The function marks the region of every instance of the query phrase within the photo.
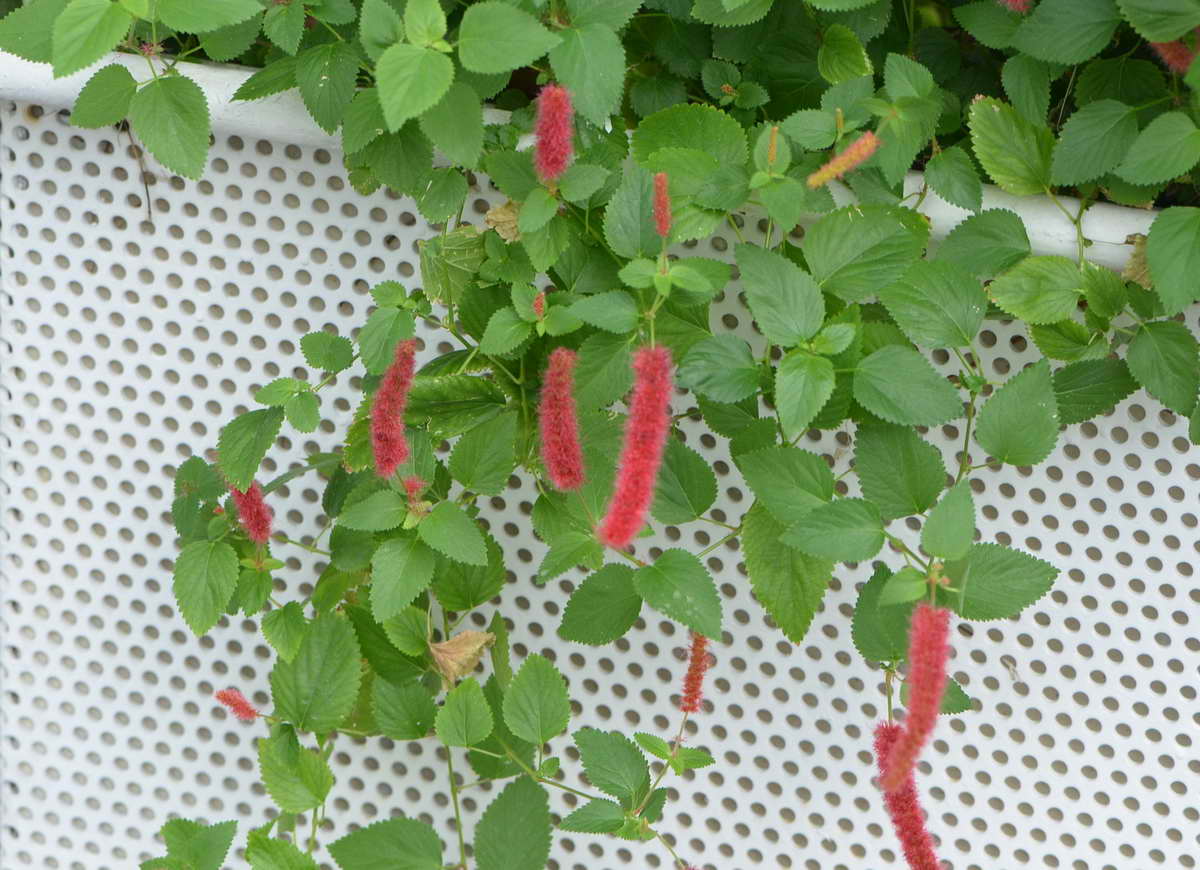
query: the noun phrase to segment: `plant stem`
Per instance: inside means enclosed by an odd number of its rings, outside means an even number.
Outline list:
[[[450,789],[455,817],[456,832],[459,846],[460,860],[458,866],[462,870],[467,870],[467,859],[462,817],[459,799],[459,792],[454,770],[452,758],[453,749],[446,747],[446,764]]]
[[[966,422],[962,450],[960,457],[959,468],[954,480],[956,484],[962,480],[970,469],[969,446],[976,409],[977,394],[972,394],[970,401],[966,410]]]

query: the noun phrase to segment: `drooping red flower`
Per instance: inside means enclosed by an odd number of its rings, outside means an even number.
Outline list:
[[[657,234],[662,238],[667,238],[670,232],[672,220],[671,204],[668,189],[669,178],[666,172],[657,172],[654,177],[653,215]]]
[[[370,431],[377,472],[381,478],[390,478],[398,467],[408,459],[410,452],[405,433],[404,415],[414,375],[416,344],[416,339],[407,339],[396,346],[394,360],[384,374],[373,400]]]
[[[933,839],[927,829],[913,774],[909,772],[897,789],[884,793],[884,801],[902,850],[910,870],[940,870],[940,864],[935,852]],[[876,727],[874,748],[878,766],[882,777],[888,759],[901,736],[902,728],[897,724],[883,721]]]
[[[230,492],[235,504],[240,524],[251,541],[261,545],[268,541],[271,533],[273,513],[265,502],[265,496],[260,484],[256,481],[244,492],[230,486]]]
[[[1025,14],[1031,9],[1031,0],[998,0],[1002,5],[1011,11],[1021,14]]]
[[[1176,40],[1171,42],[1155,42],[1149,43],[1163,62],[1171,71],[1179,75],[1185,75],[1196,57],[1197,52],[1189,47],[1183,40]],[[1200,35],[1200,28],[1197,28],[1197,34]]]
[[[689,714],[700,713],[703,695],[702,691],[704,678],[710,664],[710,657],[708,653],[708,637],[692,631],[689,661],[683,685],[683,690],[680,710]]]
[[[864,133],[842,152],[834,157],[807,177],[807,185],[812,189],[818,188],[832,180],[838,178],[862,164],[872,156],[881,144],[874,132],[868,131]]]
[[[214,698],[228,709],[238,719],[246,722],[253,721],[261,715],[251,704],[239,690],[234,688],[230,688],[218,691],[214,694]]]
[[[886,793],[900,788],[912,772],[921,751],[935,728],[947,679],[946,670],[950,648],[948,642],[951,611],[922,602],[914,611],[911,620],[909,647],[909,699],[907,715],[902,732],[887,761],[887,769],[880,782]]]
[[[404,478],[402,482],[406,492],[407,499],[410,509],[415,509],[420,502],[420,498],[427,486],[427,482],[418,476],[413,475]]]
[[[646,514],[652,502],[657,477],[670,427],[669,407],[672,390],[672,358],[669,348],[658,346],[638,350],[633,363],[635,380],[614,492],[598,532],[600,541],[608,546],[620,549],[628,546],[643,526]]]
[[[539,408],[539,424],[541,436],[541,455],[549,476],[556,488],[562,491],[575,490],[582,486],[585,479],[583,458],[573,393],[574,385],[573,369],[577,361],[576,352],[560,346],[551,353],[544,381]]]
[[[553,182],[569,167],[573,154],[573,141],[574,129],[571,93],[561,85],[551,84],[542,88],[537,100],[535,166],[538,176],[544,182]]]

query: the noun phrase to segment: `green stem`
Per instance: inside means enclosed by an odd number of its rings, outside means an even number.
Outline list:
[[[446,764],[455,818],[455,824],[460,856],[459,867],[463,870],[467,869],[467,858],[463,824],[459,798],[459,792],[454,770],[452,758],[452,751],[451,747],[446,747]]]
[[[284,536],[280,542],[290,544],[297,547],[312,553],[327,556],[331,556],[331,552],[312,545],[306,544],[298,540]]]
[[[970,469],[969,448],[974,418],[975,418],[977,395],[973,393],[966,411],[966,422],[963,443],[958,472],[955,477],[956,484],[962,480]]]

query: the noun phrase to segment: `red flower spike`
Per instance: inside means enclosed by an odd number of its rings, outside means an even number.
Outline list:
[[[910,771],[898,788],[884,795],[884,801],[902,850],[910,870],[940,870],[940,864],[935,852],[933,840],[927,829],[914,778]],[[887,761],[901,735],[902,726],[884,721],[879,723],[875,733],[875,754],[880,771],[883,776]]]
[[[255,481],[244,493],[231,486],[230,491],[235,504],[240,524],[250,540],[260,545],[267,543],[271,533],[273,514],[270,508],[266,505],[264,493],[259,483]]]
[[[410,509],[415,509],[420,502],[420,498],[428,484],[420,477],[414,475],[404,478],[402,482],[405,489],[408,502]]]
[[[1191,49],[1180,39],[1172,42],[1162,43],[1150,43],[1152,47],[1166,66],[1173,72],[1179,75],[1185,75],[1189,69],[1196,56],[1196,52]]]
[[[573,371],[578,355],[570,349],[559,347],[551,353],[544,381],[539,408],[539,425],[541,436],[541,455],[549,476],[555,487],[562,491],[575,490],[582,486],[585,479],[583,458],[573,393],[574,384]]]
[[[1020,14],[1024,14],[1028,13],[1031,7],[1031,0],[998,0],[1002,5],[1011,11]]]
[[[261,715],[250,703],[240,691],[234,688],[230,688],[218,691],[214,694],[214,698],[228,709],[238,720],[246,722],[253,721]]]
[[[812,189],[816,189],[854,169],[864,163],[873,155],[880,145],[880,140],[872,131],[867,131],[841,153],[834,157],[807,178],[807,185]]]
[[[671,204],[668,189],[668,177],[666,172],[657,172],[654,177],[653,214],[657,234],[664,239],[668,237],[672,222]]]
[[[532,309],[536,318],[541,321],[545,315],[546,296],[545,292],[538,292],[535,296],[532,302]]]
[[[399,466],[407,460],[410,454],[409,447],[405,434],[404,414],[414,375],[416,344],[416,339],[409,339],[397,345],[393,362],[385,372],[373,401],[370,428],[373,451],[378,475],[383,478],[390,478]]]
[[[688,669],[685,676],[682,698],[680,708],[684,713],[693,714],[700,712],[703,697],[702,690],[704,677],[711,663],[707,648],[709,639],[704,635],[692,632]]]
[[[560,85],[551,84],[542,88],[537,100],[535,167],[540,180],[548,183],[557,180],[568,167],[573,156],[573,141],[574,131],[572,102],[570,92]]]
[[[908,713],[903,730],[887,761],[887,769],[880,782],[885,792],[891,792],[901,787],[912,772],[921,751],[935,728],[947,679],[946,668],[950,649],[948,641],[951,611],[922,602],[914,611],[911,619],[908,681],[910,685]]]
[[[672,360],[669,348],[658,346],[639,350],[634,359],[635,381],[614,492],[598,532],[599,540],[607,546],[619,549],[627,547],[643,526],[646,514],[653,500],[656,480],[670,426],[669,408],[672,390]]]

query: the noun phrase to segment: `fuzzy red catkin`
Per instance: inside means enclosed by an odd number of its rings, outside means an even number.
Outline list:
[[[555,487],[562,491],[577,490],[584,482],[584,465],[573,393],[574,385],[573,371],[578,355],[570,349],[559,347],[551,353],[544,381],[539,409],[539,425],[541,436],[541,455],[549,476]]]
[[[230,491],[236,507],[240,524],[251,541],[261,545],[266,543],[270,538],[273,515],[271,509],[266,505],[264,492],[258,482],[254,482],[244,493],[231,486]]]
[[[635,380],[614,492],[598,532],[599,540],[607,546],[619,549],[626,547],[640,531],[653,498],[656,481],[670,427],[669,407],[672,390],[672,360],[670,350],[662,346],[640,349],[634,357]]]
[[[408,503],[410,509],[414,509],[420,502],[420,497],[427,486],[427,482],[418,476],[413,475],[404,478],[402,482],[405,489]]]
[[[1031,0],[1000,0],[1001,4],[1011,11],[1021,14],[1027,13],[1031,7]]]
[[[934,849],[933,840],[927,829],[917,790],[914,776],[910,772],[898,788],[884,794],[884,801],[902,850],[910,870],[939,870],[940,865]],[[887,764],[887,760],[902,732],[900,725],[883,721],[876,727],[874,749],[881,776]]]
[[[573,139],[574,131],[572,102],[570,92],[560,85],[551,84],[543,87],[537,99],[535,165],[538,176],[544,182],[553,182],[569,167],[573,154]]]
[[[390,478],[409,457],[409,447],[405,433],[404,415],[414,375],[416,343],[415,338],[398,343],[393,361],[385,373],[375,394],[371,411],[371,438],[377,473],[381,478]]]
[[[657,234],[662,238],[667,238],[670,232],[672,221],[671,203],[668,190],[669,180],[666,172],[657,172],[654,177],[653,215]]]
[[[869,131],[864,133],[843,151],[807,177],[807,185],[812,189],[816,189],[861,165],[872,156],[880,145],[880,140],[873,132]]]
[[[682,698],[680,708],[685,713],[692,714],[701,712],[703,681],[710,664],[710,658],[708,652],[708,638],[701,634],[692,632],[688,667],[684,678]]]
[[[1173,72],[1179,75],[1186,74],[1196,56],[1196,52],[1192,50],[1180,39],[1172,42],[1160,43],[1150,42],[1152,47],[1166,66]]]
[[[232,688],[217,691],[213,697],[228,709],[240,721],[252,721],[261,715],[250,703],[239,690]]]
[[[887,769],[881,780],[881,786],[887,793],[899,788],[911,774],[921,751],[935,728],[946,683],[946,668],[950,649],[948,643],[950,619],[950,611],[922,602],[913,612],[910,631],[908,680],[910,687],[908,708],[903,730],[887,762]]]

